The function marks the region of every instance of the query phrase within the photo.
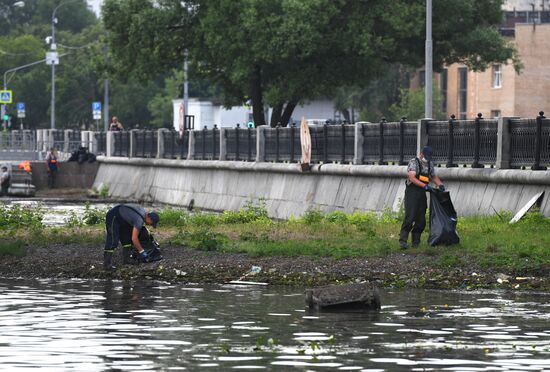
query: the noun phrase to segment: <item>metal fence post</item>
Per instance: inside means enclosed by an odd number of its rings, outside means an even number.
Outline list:
[[[235,133],[235,160],[240,160],[240,144],[239,140],[240,128],[240,124],[238,123],[236,124]]]
[[[478,113],[476,119],[475,118],[474,139],[474,160],[471,167],[474,168],[482,168],[485,166],[479,163],[480,153],[480,144],[481,140],[480,133],[480,126],[482,117],[482,113]]]
[[[249,127],[247,127],[247,141],[248,145],[247,147],[248,151],[247,158],[248,161],[252,161],[252,145],[253,147],[252,140],[252,129]]]
[[[323,163],[328,163],[328,127],[329,127],[327,122],[326,121],[323,125]]]
[[[455,115],[453,114],[449,120],[448,131],[448,157],[446,167],[449,168],[453,167],[457,167],[457,164],[454,164],[453,160],[454,154],[454,133]]]
[[[364,141],[363,128],[363,124],[361,123],[355,123],[354,126],[355,126],[354,137],[354,157],[353,164],[357,165],[362,164],[363,164],[363,147]]]
[[[219,161],[223,161],[227,160],[227,138],[228,128],[221,127],[220,130],[220,152]]]
[[[265,126],[259,126],[256,130],[256,162],[265,162],[265,130],[266,130]]]
[[[385,165],[384,158],[384,126],[386,123],[386,119],[383,117],[379,123],[379,159],[378,164],[381,165]]]
[[[280,123],[277,123],[277,125],[275,129],[276,133],[276,154],[275,161],[278,162],[279,162],[280,148],[280,143],[279,139],[280,131]]]
[[[407,119],[406,117],[402,117],[399,123],[399,159],[398,164],[400,165],[404,165],[406,164],[404,158],[404,132],[405,122]]]
[[[70,146],[70,139],[72,131],[71,129],[65,129],[63,132],[64,139],[63,148],[63,152],[69,152]]]
[[[212,149],[213,153],[212,156],[212,160],[216,160],[216,148],[217,150],[216,143],[216,132],[219,131],[217,125],[215,124],[213,128],[212,137]],[[219,160],[219,157],[218,158]]]
[[[547,168],[543,166],[540,166],[541,151],[542,137],[542,122],[544,118],[545,120],[544,112],[540,111],[536,119],[536,131],[535,144],[534,165],[530,168],[533,170],[546,170]]]
[[[290,126],[290,162],[294,162],[295,139],[294,138],[296,126],[294,122]]]

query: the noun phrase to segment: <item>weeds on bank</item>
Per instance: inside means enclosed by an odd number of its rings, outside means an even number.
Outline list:
[[[17,204],[13,205],[0,205],[0,229],[18,229],[22,228],[29,229],[38,229],[42,227],[42,222],[44,213],[41,207],[31,207],[21,206]]]

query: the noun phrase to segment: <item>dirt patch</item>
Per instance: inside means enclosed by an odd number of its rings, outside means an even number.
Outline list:
[[[7,277],[44,278],[58,277],[67,278],[102,278],[135,279],[143,278],[188,283],[223,283],[241,278],[255,265],[262,268],[258,274],[244,277],[245,279],[279,285],[312,286],[348,282],[373,281],[387,287],[464,289],[491,288],[550,290],[550,268],[546,267],[535,273],[496,272],[478,267],[475,263],[470,263],[464,267],[448,269],[434,267],[432,257],[424,254],[415,255],[396,253],[381,257],[336,259],[323,257],[282,257],[278,256],[262,257],[254,257],[244,254],[198,251],[179,246],[163,247],[164,260],[156,263],[135,265],[120,265],[120,249],[116,252],[118,268],[112,271],[104,271],[102,265],[103,248],[93,245],[62,244],[46,247],[27,247],[25,256],[2,255],[0,262],[0,276]]]

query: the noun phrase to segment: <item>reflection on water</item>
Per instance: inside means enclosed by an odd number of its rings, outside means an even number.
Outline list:
[[[34,281],[0,279],[0,370],[11,370],[37,368],[54,371],[75,370],[218,370],[222,369],[315,370],[533,370],[550,369],[550,302],[547,294],[490,292],[452,292],[419,290],[382,292],[383,309],[379,314],[359,313],[311,313],[305,310],[302,291],[284,288],[223,286],[192,287],[155,282],[71,281],[50,280]]]

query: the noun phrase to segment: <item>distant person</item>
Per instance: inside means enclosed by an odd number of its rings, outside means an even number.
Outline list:
[[[139,237],[141,230],[144,225],[149,225],[156,227],[160,219],[156,212],[146,212],[144,208],[136,204],[120,204],[109,210],[106,215],[106,238],[104,252],[104,269],[113,269],[112,258],[114,251],[118,246],[119,241],[125,250],[135,248],[137,251],[139,261],[144,262],[150,262],[150,258],[141,243]],[[126,252],[123,252],[123,256],[126,257]]]
[[[48,187],[51,189],[55,188],[56,184],[57,175],[58,169],[58,163],[57,152],[55,148],[51,147],[47,153],[45,160],[47,166],[48,178]]]
[[[405,198],[404,202],[405,206],[405,217],[401,228],[399,240],[401,248],[407,249],[408,237],[410,232],[412,232],[412,246],[415,247],[420,244],[421,235],[425,228],[426,222],[425,216],[427,208],[427,202],[426,191],[434,191],[429,182],[435,183],[441,191],[445,190],[441,180],[435,173],[435,169],[431,159],[433,151],[431,147],[427,146],[423,148],[418,157],[411,159],[407,168],[408,176],[406,182]]]
[[[124,129],[123,125],[119,122],[117,117],[115,116],[113,116],[109,127],[109,131],[120,131],[124,130]]]
[[[8,195],[8,191],[10,183],[10,175],[6,166],[2,166],[0,174],[0,196]]]

